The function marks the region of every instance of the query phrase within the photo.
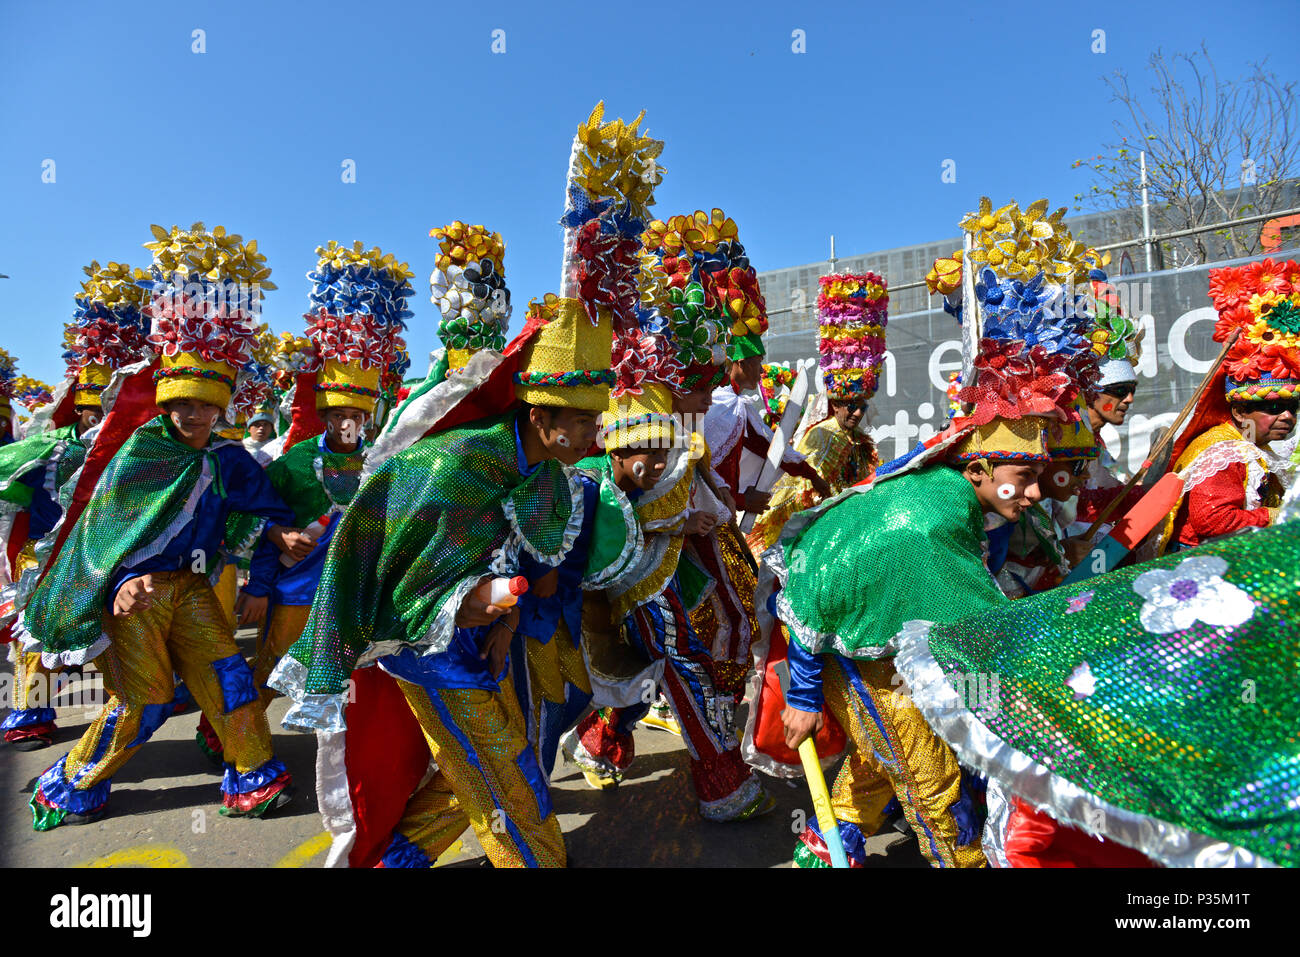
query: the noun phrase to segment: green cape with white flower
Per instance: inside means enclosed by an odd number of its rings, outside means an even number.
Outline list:
[[[926,718],[963,761],[1058,821],[1127,845],[1168,866],[1300,865],[1300,699],[1296,689],[1300,638],[1300,520],[1291,520],[1016,601],[997,611],[944,626],[911,621],[899,635],[896,665]]]

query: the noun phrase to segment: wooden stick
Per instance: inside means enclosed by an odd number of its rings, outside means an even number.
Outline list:
[[[1196,391],[1183,408],[1175,421],[1150,453],[1139,470],[1129,479],[1122,491],[1111,500],[1084,534],[1084,539],[1089,542],[1100,527],[1137,482],[1143,478],[1155,459],[1159,457],[1168,445],[1172,444],[1185,420],[1191,415],[1206,390],[1218,371],[1227,353],[1242,331],[1237,328],[1224,344],[1216,359],[1200,383]]]

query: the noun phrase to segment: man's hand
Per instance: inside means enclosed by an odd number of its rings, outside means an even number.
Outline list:
[[[799,745],[806,739],[820,731],[825,723],[821,712],[812,713],[788,706],[783,709],[781,716],[784,728],[784,736],[786,745],[793,750],[797,750]]]
[[[727,509],[734,515],[737,512],[735,500],[730,493],[725,487],[719,487],[718,491],[722,502]]]
[[[1085,538],[1081,536],[1065,539],[1062,543],[1065,559],[1072,569],[1076,567],[1088,554],[1094,546]]]
[[[151,596],[153,592],[151,575],[147,574],[127,580],[119,589],[115,597],[113,611],[114,615],[125,616],[150,607],[152,603]]]
[[[269,603],[269,596],[254,596],[242,590],[237,600],[235,608],[236,621],[239,626],[248,626],[261,624],[265,619]]]
[[[712,530],[716,524],[716,517],[710,513],[694,512],[686,521],[683,532],[688,535],[699,535],[706,534]]]
[[[505,618],[500,619],[489,631],[479,658],[488,662],[490,672],[494,677],[501,672],[507,657],[514,630],[518,624],[520,614],[517,606],[510,609]]]
[[[757,515],[766,510],[770,501],[771,493],[759,491],[756,487],[752,487],[744,493],[744,510],[748,513]]]
[[[529,591],[538,598],[549,598],[554,594],[558,586],[558,578],[559,570],[557,566],[530,584]]]
[[[832,493],[830,485],[819,473],[810,479],[810,484],[817,495],[824,499],[830,497]]]
[[[305,559],[311,552],[316,543],[301,530],[275,525],[268,528],[265,534],[280,551],[297,561]]]
[[[491,624],[507,612],[506,608],[498,607],[476,597],[473,591],[466,595],[454,622],[458,627],[469,628]]]

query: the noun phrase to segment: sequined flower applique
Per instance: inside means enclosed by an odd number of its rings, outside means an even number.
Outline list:
[[[1214,556],[1196,556],[1184,560],[1173,570],[1155,569],[1143,573],[1133,581],[1133,590],[1145,599],[1140,615],[1142,626],[1152,634],[1167,634],[1189,628],[1196,620],[1212,626],[1234,627],[1246,622],[1253,614],[1256,605],[1246,592],[1221,578],[1229,565],[1224,559]]]
[[[1072,614],[1084,610],[1096,594],[1093,590],[1088,590],[1068,599],[1068,605],[1065,611],[1066,614]]]

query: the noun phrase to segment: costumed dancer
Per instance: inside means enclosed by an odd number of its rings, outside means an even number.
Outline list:
[[[717,487],[729,509],[760,513],[767,507],[771,494],[756,487],[773,434],[762,418],[759,404],[742,394],[759,388],[764,350],[762,336],[768,325],[765,302],[755,272],[740,242],[736,223],[715,207],[709,215],[697,210],[692,216],[672,217],[663,229],[651,225],[646,246],[658,241],[656,251],[675,288],[697,282],[704,294],[703,309],[718,311],[728,328],[724,382],[713,391],[699,429],[707,442]],[[759,629],[754,606],[755,577],[747,546],[728,515],[706,534],[692,536],[691,551],[715,585],[704,601],[692,614],[692,627],[713,658],[712,672],[716,689],[740,702],[751,666],[750,653]],[[830,491],[814,468],[788,447],[782,453],[781,470],[787,476],[807,480],[824,495]]]
[[[1295,597],[1300,591],[1300,499],[1292,489],[1275,524],[1016,601],[993,611],[953,623],[909,622],[897,637],[896,666],[926,721],[967,766],[975,768],[1033,814],[1008,834],[1007,859],[1018,866],[1126,866],[1150,862],[1169,867],[1300,866],[1300,753],[1295,732],[1300,714],[1293,678],[1300,663],[1300,624]],[[968,695],[971,678],[997,676],[990,694]]]
[[[1209,293],[1219,314],[1213,340],[1225,343],[1235,332],[1238,336],[1202,397],[1185,430],[1174,443],[1171,460],[1184,485],[1182,498],[1166,519],[1158,537],[1158,553],[1195,546],[1207,540],[1271,524],[1277,515],[1284,486],[1277,472],[1289,467],[1270,454],[1269,443],[1284,440],[1294,431],[1300,403],[1300,264],[1290,260],[1279,264],[1267,259],[1244,266],[1211,270]]]
[[[0,452],[0,500],[18,509],[9,520],[6,555],[13,565],[13,583],[0,592],[6,624],[22,610],[53,555],[54,530],[64,516],[65,496],[69,497],[103,414],[101,396],[114,370],[138,360],[148,351],[145,336],[148,329],[140,311],[149,296],[135,281],[147,275],[124,264],[93,262],[84,269],[87,276],[76,299],[76,313],[66,329],[68,375],[55,397],[50,395],[46,413],[29,423],[29,436]],[[20,750],[36,750],[50,745],[56,726],[50,691],[51,673],[42,662],[40,651],[23,652],[16,641],[10,647],[15,666],[15,707],[0,725],[7,741]]]
[[[325,247],[317,247],[317,269],[306,277],[312,281],[311,311],[304,316],[319,365],[314,386],[314,406],[324,429],[320,436],[297,442],[267,467],[267,475],[277,492],[294,511],[297,525],[304,528],[323,521],[325,527],[316,529],[314,546],[300,561],[288,556],[271,592],[270,608],[253,608],[249,619],[254,622],[266,621],[254,661],[255,680],[264,706],[275,696],[265,683],[280,658],[303,633],[330,544],[342,514],[357,491],[365,455],[364,431],[376,409],[381,375],[405,349],[401,333],[412,314],[406,303],[414,291],[410,283],[411,269],[375,247],[365,251],[359,241],[349,248],[332,241]],[[268,541],[262,541],[259,553],[274,548]]]
[[[318,730],[321,809],[336,840],[330,863],[429,867],[469,824],[495,866],[564,865],[564,847],[544,777],[525,735],[523,718],[508,676],[508,644],[519,613],[490,603],[481,586],[518,574],[521,550],[549,566],[561,562],[581,524],[583,495],[560,463],[574,464],[595,441],[597,412],[608,402],[609,320],[592,325],[578,300],[562,299],[551,309],[537,308],[497,369],[520,369],[515,389],[522,407],[422,437],[373,468],[336,527],[304,634],[280,661],[268,684],[294,699],[284,726]],[[427,413],[433,429],[448,411],[444,389],[424,393],[425,403],[404,409],[400,424],[410,429]],[[475,390],[466,381],[464,402],[499,400],[503,377],[489,378]],[[377,662],[399,693],[395,702],[387,686],[355,668]],[[400,761],[412,729],[425,745]],[[428,777],[431,759],[439,770]]]
[[[795,514],[786,524],[777,547],[764,553],[765,573],[785,580],[775,607],[789,634],[790,688],[783,716],[787,746],[794,748],[821,725],[824,704],[855,745],[835,783],[833,803],[847,857],[861,865],[864,839],[883,825],[895,794],[925,856],[935,866],[980,867],[986,863],[979,843],[983,817],[978,784],[899,692],[891,640],[904,623],[917,617],[951,621],[1007,603],[985,565],[987,518],[1014,520],[1039,498],[1037,478],[1048,459],[1043,432],[1049,420],[1064,418],[1078,387],[1064,371],[1068,357],[1020,337],[1061,301],[1061,289],[1046,280],[1067,281],[1088,276],[1081,248],[1057,230],[1063,209],[1044,219],[1045,200],[1022,211],[1013,202],[993,214],[987,199],[961,225],[971,235],[974,262],[987,263],[963,312],[963,387],[957,397],[970,410],[908,455],[879,469],[872,484],[854,486],[820,506]],[[809,823],[795,852],[798,864],[816,866],[829,860],[818,828]],[[988,257],[1003,241],[1020,250],[1014,260]]]
[[[1090,550],[1092,544],[1082,537],[1068,538],[1064,530],[1062,511],[1076,495],[1100,449],[1090,427],[1087,408],[1081,395],[1075,402],[1072,421],[1052,422],[1048,430],[1047,445],[1051,460],[1040,476],[1039,486],[1043,501],[1024,511],[1018,521],[990,530],[990,565],[1004,594],[1013,599],[1055,587]]]
[[[259,402],[254,408],[246,423],[247,433],[241,441],[245,448],[264,468],[274,459],[264,449],[276,436],[276,405],[270,397]]]
[[[832,495],[873,476],[873,445],[855,429],[878,386],[885,350],[888,298],[885,281],[874,273],[823,276],[819,281],[819,365],[824,387],[807,414],[815,423],[797,439],[797,448],[820,473]],[[753,649],[754,672],[750,682],[751,701],[743,741],[743,755],[751,765],[776,776],[795,777],[803,774],[799,754],[786,746],[780,721],[759,722],[760,716],[781,698],[774,666],[788,657],[785,632],[769,606],[773,590],[768,586],[756,604],[762,639]],[[805,479],[785,475],[775,487],[771,507],[757,521],[748,540],[758,554],[775,543],[789,516],[823,501],[824,496]],[[822,763],[832,763],[844,749],[845,739],[841,728],[832,720],[825,723],[816,743]]]
[[[734,728],[735,693],[723,684],[730,676],[725,667],[719,676],[711,649],[694,631],[692,617],[717,587],[696,550],[695,539],[731,519],[734,509],[715,493],[726,494],[711,467],[708,447],[702,435],[683,426],[659,482],[636,498],[637,515],[645,534],[658,533],[655,546],[646,545],[646,571],[629,574],[608,589],[615,621],[623,621],[631,643],[666,664],[661,684],[691,756],[692,779],[702,816],[713,821],[742,821],[771,811],[775,804],[741,756]],[[677,217],[667,223],[655,222],[647,229],[645,247],[664,254],[643,253],[641,287],[643,326],[651,335],[669,335],[681,372],[672,389],[671,410],[681,423],[698,422],[711,403],[713,389],[723,373],[730,324],[717,306],[708,306],[697,263],[693,264],[691,217]],[[578,764],[595,787],[625,772],[633,757],[630,720],[646,711],[641,708],[603,709],[592,713],[561,741],[567,755]]]
[[[106,812],[112,776],[173,712],[173,670],[179,673],[227,747],[221,812],[232,816],[260,816],[287,801],[291,775],[271,751],[270,733],[248,668],[213,591],[226,519],[233,510],[256,514],[266,521],[266,533],[286,547],[302,536],[289,526],[294,516],[274,492],[261,469],[237,442],[213,441],[212,433],[236,386],[238,370],[249,359],[261,289],[273,288],[256,246],[217,227],[210,233],[198,222],[188,229],[152,227],[156,240],[146,245],[154,254],[145,316],[151,320],[150,342],[162,355],[137,371],[154,377],[156,402],[165,410],[132,432],[105,469],[55,562],[36,588],[14,628],[28,650],[41,650],[46,666],[95,662],[113,696],[75,747],[39,777],[31,802],[36,830],[96,820]],[[123,409],[121,395],[105,426]],[[207,573],[192,570],[199,561]]]
[[[235,437],[264,469],[272,460],[272,455],[262,450],[276,435],[275,420],[276,402],[274,380],[276,351],[279,340],[264,322],[257,331],[254,355],[245,368],[246,374],[241,389],[232,397],[237,416],[243,427],[240,434]]]
[[[1061,510],[1066,533],[1071,536],[1082,536],[1117,496],[1124,494],[1124,501],[1111,510],[1111,520],[1098,528],[1098,537],[1104,536],[1116,520],[1135,505],[1145,492],[1146,486],[1141,482],[1124,493],[1124,482],[1116,474],[1118,462],[1106,447],[1101,431],[1105,425],[1119,426],[1124,423],[1137,388],[1137,365],[1141,358],[1143,331],[1123,313],[1119,296],[1102,273],[1090,281],[1095,324],[1091,334],[1094,352],[1099,356],[1099,376],[1086,392],[1089,423],[1100,452],[1091,463],[1078,494],[1073,520],[1069,521],[1069,509]],[[1094,260],[1098,270],[1108,262],[1109,253]]]
[[[872,440],[857,429],[877,388],[884,357],[888,302],[886,281],[871,272],[863,275],[839,275],[820,278],[819,363],[825,387],[824,418],[810,410],[811,423],[795,441],[795,449],[826,483],[823,490],[805,478],[785,475],[774,486],[768,509],[756,521],[748,541],[757,555],[773,544],[789,516],[874,475],[874,468],[880,463]]]
[[[564,287],[578,296],[548,297],[532,306],[524,331],[501,353],[483,348],[456,374],[413,390],[368,455],[368,473],[335,533],[306,631],[273,673],[270,685],[295,698],[284,724],[318,729],[321,809],[335,840],[328,863],[429,867],[469,823],[495,866],[564,865],[565,851],[544,775],[527,737],[520,706],[507,675],[509,643],[520,613],[489,603],[490,580],[518,576],[521,552],[551,568],[561,563],[581,530],[585,497],[582,485],[565,466],[578,462],[596,440],[596,415],[608,406],[613,322],[624,310],[625,281],[615,270],[595,278],[601,250],[618,258],[621,243],[601,240],[602,225],[645,202],[656,181],[650,161],[662,146],[621,121],[602,125],[600,105],[575,140],[568,182],[579,172],[606,191],[583,230],[568,230],[566,248]],[[379,659],[380,679],[354,668],[363,659]],[[357,695],[344,711],[348,678]],[[424,746],[413,747],[411,729]]]
[[[412,313],[405,306],[412,291],[409,268],[378,248],[365,249],[359,241],[348,247],[334,241],[317,249],[318,265],[306,276],[312,282],[306,334],[311,354],[297,366],[296,388],[310,394],[294,397],[299,414],[290,429],[303,437],[267,465],[265,473],[278,494],[294,512],[296,526],[307,529],[314,542],[279,559],[271,542],[262,539],[252,560],[254,593],[267,596],[248,599],[239,625],[261,625],[252,667],[263,710],[276,695],[265,683],[282,655],[302,635],[335,528],[358,487],[365,456],[365,429],[377,406],[381,374],[405,348],[400,334]],[[220,752],[220,742],[209,722],[199,721],[198,744],[211,757]],[[230,538],[247,539],[247,531],[231,526]],[[269,569],[278,572],[273,581],[262,580]]]
[[[616,379],[599,435],[607,454],[583,459],[577,466],[585,497],[583,527],[561,565],[546,575],[525,555],[521,569],[535,583],[520,600],[521,615],[514,646],[517,661],[527,660],[527,668],[515,671],[521,702],[530,701],[529,732],[549,778],[561,740],[593,702],[598,711],[619,709],[621,725],[611,758],[625,769],[634,753],[630,727],[643,712],[646,693],[658,686],[664,672],[663,656],[648,661],[635,632],[626,632],[627,591],[676,561],[659,551],[659,562],[648,561],[642,530],[632,506],[639,496],[653,489],[667,466],[675,438],[668,382],[678,369],[672,356],[665,354],[662,338],[630,330],[615,339],[611,357]],[[601,788],[617,784],[622,772],[607,760],[598,769],[583,761],[578,764],[590,784]],[[576,733],[568,736],[568,751],[577,753]]]

